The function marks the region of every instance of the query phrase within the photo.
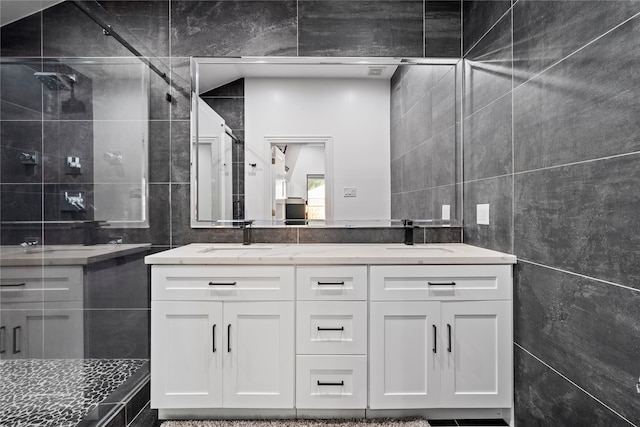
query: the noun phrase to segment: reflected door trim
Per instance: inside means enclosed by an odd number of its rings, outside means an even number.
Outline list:
[[[333,138],[330,136],[264,136],[264,159],[271,159],[271,145],[302,144],[324,145],[325,181],[325,220],[333,220]],[[268,185],[268,196],[265,200],[263,213],[271,213],[272,207],[272,200],[274,200],[274,188]],[[247,182],[248,174],[251,173],[251,168],[245,168],[245,182]]]

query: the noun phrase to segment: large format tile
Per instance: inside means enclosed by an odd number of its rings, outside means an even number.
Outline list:
[[[122,238],[124,243],[150,243],[157,246],[169,246],[170,242],[170,218],[171,212],[169,208],[169,183],[156,184],[152,183],[148,186],[149,195],[148,202],[149,228],[118,228],[116,224],[111,226],[98,230],[99,242],[108,242],[111,238],[116,236]]]
[[[179,1],[171,1],[171,36],[172,56],[217,56],[266,55],[296,55],[296,1]]]
[[[111,359],[115,358],[128,359],[140,358],[148,359],[150,351],[149,347],[150,327],[150,310],[140,309],[85,309],[84,318],[85,342],[85,358]]]
[[[637,379],[637,356],[640,349],[640,313],[637,308],[640,304],[640,292],[549,269],[520,261],[516,273],[514,314],[515,322],[514,334],[516,342],[533,353],[555,369],[624,416],[637,423],[640,419],[637,409],[637,398],[632,389]]]
[[[603,0],[597,1],[556,0],[548,1],[522,0],[515,3],[513,11],[514,27],[514,65],[516,82],[522,82],[582,47],[640,11],[640,1]],[[623,56],[629,54],[625,45],[613,46],[615,53]]]
[[[175,120],[171,122],[171,182],[177,182],[186,183],[190,182],[190,157],[191,153],[189,141],[190,141],[190,121],[177,121]]]
[[[461,57],[461,1],[433,1],[429,0],[425,2],[425,57]]]
[[[516,346],[515,351],[515,424],[519,426],[546,427],[586,426],[593,427],[627,427],[631,425],[601,404]]]
[[[149,182],[154,183],[168,183],[170,179],[171,156],[170,149],[170,121],[149,121]]]
[[[463,0],[463,34],[464,42],[463,53],[466,54],[485,34],[509,9],[511,5],[512,0]]]
[[[455,125],[457,117],[457,110],[460,106],[461,102],[460,95],[456,88],[456,77],[455,66],[438,66],[434,68],[434,85],[432,91],[432,118],[433,134],[435,135]]]
[[[41,54],[41,13],[38,12],[14,22],[3,25],[0,29],[0,55],[3,57],[39,57]],[[0,8],[8,6],[7,3],[13,3],[4,1]]]
[[[423,32],[423,2],[414,0],[402,1],[317,1],[298,1],[299,30],[298,43],[300,56],[407,56],[422,57],[424,41]]]
[[[42,60],[38,58],[20,59],[8,59],[3,57],[3,62],[0,67],[0,120],[42,120],[43,102],[43,85],[34,77],[34,73],[42,71]]]
[[[511,15],[507,14],[488,32],[486,36],[465,55],[465,93],[464,114],[465,118],[511,91],[512,87],[512,42]]]
[[[78,8],[72,2],[64,2],[46,9],[42,12],[43,16],[43,28],[42,32],[43,44],[43,56],[48,57],[129,57],[134,55],[113,37],[105,36],[101,27]]]
[[[170,118],[173,120],[189,120],[191,108],[191,85],[190,58],[186,57],[171,57],[171,87],[168,92],[172,98],[170,104]]]
[[[299,228],[299,243],[402,243],[404,240],[404,229],[400,227],[396,228],[311,228]]]
[[[459,151],[458,143],[459,129],[455,125],[435,136],[432,140],[432,150],[430,155],[433,159],[431,173],[431,182],[434,187],[449,185],[455,184],[458,173],[459,163],[458,155]]]
[[[94,122],[82,120],[73,121],[44,121],[42,126],[43,142],[43,155],[40,167],[43,171],[44,183],[72,183],[77,184],[94,182]],[[66,163],[67,157],[79,157],[81,164],[81,174],[67,174]]]
[[[141,0],[131,1],[109,0],[99,2],[105,13],[105,19],[111,19],[113,28],[122,32],[121,36],[144,56],[154,57],[169,57],[169,0]]]
[[[44,56],[55,57],[119,57],[135,55],[128,47],[120,43],[116,37],[105,36],[102,27],[82,11],[84,10],[108,25],[130,46],[141,55],[148,57],[167,57],[169,53],[169,13],[167,0],[151,0],[147,1],[102,1],[99,5],[86,2],[81,4],[82,10],[69,1],[46,9],[43,13],[43,48]]]
[[[507,94],[490,105],[465,119],[464,124],[464,180],[473,180],[512,173],[512,104],[511,95]]]
[[[12,183],[41,183],[43,178],[42,139],[42,131],[43,127],[41,121],[2,121],[0,124],[0,139],[1,143],[0,150],[0,180],[3,184]],[[35,154],[38,158],[36,165],[24,165],[19,157],[24,154]]]
[[[492,178],[471,182],[465,182],[464,187],[464,242],[490,249],[508,253],[512,253],[512,176],[505,176]],[[477,204],[490,204],[489,225],[477,225]]]
[[[637,119],[640,114],[640,70],[635,65],[635,60],[640,54],[640,45],[637,41],[640,37],[640,19],[626,24],[530,81],[514,90],[515,172],[636,151],[640,149],[640,124]]]
[[[640,156],[638,154],[515,175],[515,254],[520,258],[640,289],[640,266],[637,249],[640,245],[640,231],[637,216],[640,205]]]

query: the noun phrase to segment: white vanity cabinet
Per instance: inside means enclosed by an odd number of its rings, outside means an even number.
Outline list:
[[[151,405],[155,408],[293,408],[294,352],[294,268],[290,266],[245,266],[241,268],[218,266],[154,266],[152,270],[152,320],[151,339],[152,367]]]
[[[367,405],[367,307],[368,269],[366,265],[348,266],[297,266],[296,369],[296,408],[301,409],[365,409]]]
[[[151,407],[159,410],[159,418],[292,417],[375,417],[420,416],[439,418],[510,418],[513,406],[512,341],[512,270],[515,257],[467,245],[455,244],[412,248],[384,245],[259,245],[252,246],[195,244],[148,256],[145,261],[152,266]]]
[[[370,270],[371,299],[370,310],[370,409],[449,408],[509,408],[512,404],[512,352],[511,265],[481,265],[471,266],[457,265],[453,266],[372,266]]]

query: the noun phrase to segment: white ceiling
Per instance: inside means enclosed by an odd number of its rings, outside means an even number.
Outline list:
[[[19,20],[32,14],[62,2],[63,0],[0,0],[0,26],[3,26],[9,23]]]

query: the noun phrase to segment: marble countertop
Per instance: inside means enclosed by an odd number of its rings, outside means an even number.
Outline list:
[[[465,244],[426,244],[409,246],[400,244],[254,244],[246,246],[239,244],[203,244],[199,243],[183,246],[144,257],[147,264],[174,264],[229,265],[240,264],[283,265],[376,264],[515,264],[517,260],[515,256]]]
[[[25,248],[20,246],[4,246],[0,247],[0,266],[5,267],[21,266],[78,265],[86,265],[101,261],[142,252],[147,250],[152,246],[149,244],[101,244],[88,246],[80,245],[44,245]]]

